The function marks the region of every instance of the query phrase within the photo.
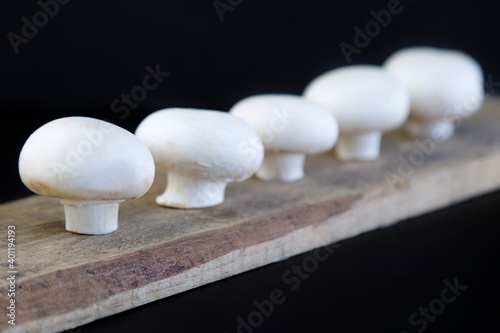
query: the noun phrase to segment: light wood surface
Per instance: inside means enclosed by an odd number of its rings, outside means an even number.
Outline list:
[[[35,196],[0,205],[0,248],[2,252],[0,290],[1,316],[0,331],[13,332],[59,331],[81,325],[91,321],[274,262],[421,214],[500,188],[500,99],[490,97],[478,114],[460,124],[455,137],[449,142],[437,144],[434,151],[428,154],[414,141],[397,132],[384,136],[381,159],[366,163],[339,163],[331,153],[307,159],[305,179],[291,184],[267,183],[254,179],[228,185],[226,201],[217,207],[195,210],[172,209],[156,206],[153,198],[164,190],[165,177],[160,173],[148,194],[140,199],[127,201],[120,204],[119,231],[103,236],[86,236],[65,232],[63,208],[57,199]],[[16,239],[16,326],[7,323],[8,288],[7,233],[8,225],[15,225]],[[391,187],[386,178],[389,174],[399,180]]]

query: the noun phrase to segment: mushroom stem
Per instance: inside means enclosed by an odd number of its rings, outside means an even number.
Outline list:
[[[119,203],[125,200],[101,201],[68,200],[64,199],[60,201],[64,205],[65,219],[65,224],[66,230],[74,233],[98,235],[110,233],[117,230],[118,226],[118,219]]]
[[[415,139],[426,139],[424,138],[432,139],[439,142],[443,142],[452,138],[454,134],[455,129],[455,125],[453,120],[438,120],[426,121],[411,119],[409,119],[405,125],[405,129],[410,136]]]
[[[337,156],[340,160],[347,161],[351,160],[366,161],[377,159],[380,154],[380,150],[382,133],[378,131],[374,131],[358,134],[341,134],[338,142],[335,148]]]
[[[284,182],[292,182],[300,180],[304,177],[304,172],[305,154],[293,153],[274,153],[266,152],[263,162],[256,175],[260,180],[269,181],[278,180]]]
[[[165,192],[156,197],[156,204],[179,208],[202,208],[217,205],[224,201],[226,184],[224,181],[216,179],[209,179],[192,177],[180,172],[174,171],[167,171],[167,186]]]

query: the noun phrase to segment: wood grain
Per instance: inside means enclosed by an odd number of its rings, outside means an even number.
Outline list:
[[[380,160],[367,163],[339,163],[331,153],[308,159],[306,166],[306,178],[293,184],[266,183],[253,179],[228,186],[224,203],[216,207],[196,210],[171,209],[157,206],[153,198],[163,191],[165,175],[158,175],[153,187],[145,197],[120,204],[119,231],[104,236],[83,236],[64,231],[64,212],[58,200],[35,196],[0,205],[0,229],[4,234],[0,242],[3,260],[0,264],[3,276],[7,276],[7,225],[15,225],[17,266],[16,287],[16,326],[8,325],[6,315],[0,322],[0,331],[15,332],[58,331],[78,326],[88,322],[202,285],[212,282],[316,248],[455,203],[468,198],[500,188],[500,100],[490,97],[479,114],[460,124],[455,139],[437,145],[429,155],[414,141],[397,132],[385,136]],[[8,281],[3,277],[0,282],[0,303],[8,306]],[[387,171],[401,177],[392,187],[386,180]]]

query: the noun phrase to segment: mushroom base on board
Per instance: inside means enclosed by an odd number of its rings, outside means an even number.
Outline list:
[[[266,181],[271,181],[278,180],[282,182],[294,182],[304,178],[304,172],[305,154],[295,153],[274,153],[266,152],[263,162],[256,174],[257,178]]]
[[[337,145],[335,147],[335,151],[338,158],[343,161],[369,161],[377,159],[380,155],[380,150],[382,137],[382,133],[377,131],[357,134],[348,134],[342,133],[339,138]]]
[[[304,177],[304,164],[306,156],[319,154],[331,150],[337,141],[339,132],[337,120],[329,109],[315,102],[308,100],[301,96],[288,94],[262,94],[248,97],[238,102],[230,109],[230,113],[248,122],[260,135],[265,148],[265,156],[262,164],[257,172],[256,177],[264,181],[279,181],[287,183],[298,181]]]
[[[165,192],[156,197],[156,203],[163,206],[179,208],[202,208],[214,206],[220,204],[224,201],[225,195],[226,183],[222,180],[215,179],[197,178],[189,176],[177,171],[167,171],[167,184]]]
[[[371,65],[354,65],[341,67],[322,74],[310,82],[303,93],[305,97],[323,105],[330,109],[339,122],[340,136],[335,149],[338,159],[342,161],[369,161],[377,159],[380,155],[381,134],[397,129],[407,121],[410,111],[410,96],[406,86],[382,67]]]
[[[405,129],[409,136],[416,139],[433,139],[441,142],[446,141],[452,138],[454,134],[455,128],[455,124],[453,120],[432,120],[434,121],[409,119],[405,125]]]
[[[421,46],[405,48],[394,53],[384,63],[385,68],[407,86],[411,97],[411,109],[410,118],[405,127],[410,137],[421,139],[433,139],[439,142],[443,142],[452,138],[454,134],[454,120],[465,119],[478,111],[484,102],[484,78],[483,71],[479,63],[468,54],[457,50]]]
[[[256,131],[242,119],[226,112],[211,110],[172,108],[167,108],[152,113],[141,122],[136,130],[137,135],[151,151],[158,169],[167,172],[167,183],[166,190],[156,198],[156,203],[163,206],[181,208],[202,208],[214,206],[222,203],[225,198],[225,191],[227,182],[238,182],[249,178],[257,171],[262,162],[264,155],[264,146]]]
[[[110,233],[116,231],[118,228],[118,220],[119,204],[125,200],[96,201],[68,200],[64,199],[60,200],[64,207],[65,217],[65,226],[66,230],[72,232],[80,234],[101,235]]]
[[[138,198],[145,194],[153,183],[155,171],[154,160],[148,148],[136,137],[125,129],[104,121],[87,117],[66,117],[57,119],[45,124],[32,133],[26,141],[20,153],[18,165],[21,180],[29,189],[38,194],[60,199],[64,207],[66,230],[81,234],[100,235],[117,231],[119,203],[127,199]]]

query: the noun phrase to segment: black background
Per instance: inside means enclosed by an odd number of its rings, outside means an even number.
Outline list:
[[[230,0],[240,4],[231,11],[226,11],[222,23],[211,1],[162,1],[158,0],[98,1],[72,0],[59,8],[59,12],[26,44],[20,44],[17,55],[7,37],[10,32],[21,35],[24,17],[31,21],[40,8],[37,1],[6,0],[2,2],[0,22],[0,109],[3,115],[1,136],[3,189],[0,193],[0,202],[29,194],[19,180],[17,172],[17,159],[23,143],[36,128],[55,118],[72,115],[82,115],[106,119],[133,132],[145,115],[161,108],[175,106],[227,110],[237,101],[249,95],[261,93],[302,93],[307,83],[322,72],[348,64],[339,47],[340,42],[354,43],[355,27],[364,28],[373,18],[370,12],[386,9],[389,1],[274,1]],[[498,19],[494,1],[459,1],[401,0],[402,12],[391,17],[391,22],[358,54],[352,54],[352,64],[380,64],[393,52],[405,46],[429,45],[459,49],[468,52],[482,63],[486,75],[500,82],[500,49],[498,45]],[[142,83],[146,66],[157,66],[171,74],[122,120],[123,113],[114,113],[110,104],[124,93],[129,94],[134,87]]]
[[[105,119],[132,131],[147,114],[161,108],[174,106],[226,110],[243,97],[260,93],[301,93],[308,82],[324,71],[348,64],[339,47],[340,42],[354,44],[355,27],[364,28],[373,18],[370,12],[386,9],[389,1],[276,1],[232,0],[234,10],[225,12],[222,22],[211,1],[161,1],[157,0],[99,1],[72,0],[59,8],[59,12],[15,53],[8,37],[9,33],[21,34],[24,16],[30,21],[41,8],[37,1],[5,0],[0,11],[0,86],[2,187],[0,202],[31,194],[20,182],[17,170],[17,159],[23,143],[36,128],[53,119],[71,115],[82,115]],[[490,219],[478,208],[481,217],[475,216],[476,206],[469,208],[470,219],[450,210],[410,224],[416,229],[402,226],[358,238],[344,244],[339,253],[318,270],[313,280],[295,293],[259,330],[272,332],[319,327],[331,323],[329,331],[353,332],[357,331],[398,332],[408,328],[408,315],[438,296],[445,278],[463,277],[472,287],[426,331],[480,331],[495,324],[492,313],[498,309],[498,289],[493,282],[494,269],[486,264],[499,252],[493,251],[495,214]],[[393,52],[405,46],[426,45],[459,49],[468,52],[482,64],[486,76],[500,81],[500,49],[498,45],[498,12],[494,1],[459,1],[401,0],[402,10],[357,54],[352,54],[352,64],[380,64]],[[174,297],[166,303],[158,302],[126,314],[136,316],[136,325],[154,325],[182,332],[183,323],[193,331],[202,331],[205,322],[207,331],[235,331],[237,316],[250,312],[253,299],[265,299],[271,290],[282,287],[280,275],[294,262],[301,262],[299,257],[292,262],[281,263]],[[147,66],[154,67],[171,74],[125,117],[111,108],[111,103],[142,83]],[[493,203],[499,198],[492,196],[477,202],[496,214]],[[100,322],[111,322],[108,331],[125,321],[122,315]],[[480,259],[484,274],[478,274],[474,261]],[[140,327],[127,323],[129,331],[140,331]],[[98,330],[97,325],[82,328],[86,331]]]

